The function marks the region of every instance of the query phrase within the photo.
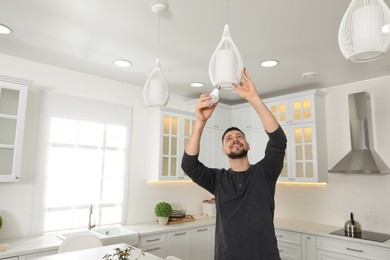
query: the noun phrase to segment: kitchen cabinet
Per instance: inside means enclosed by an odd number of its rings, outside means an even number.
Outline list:
[[[221,139],[224,131],[216,129],[204,128],[203,133],[201,139],[199,159],[202,163],[208,167],[213,168],[229,168],[228,160],[226,155],[222,151],[222,143]]]
[[[261,121],[257,113],[254,109],[250,104],[246,103],[247,104],[243,104],[232,106],[231,111],[231,118],[232,126],[235,126],[239,128],[243,131],[256,128],[263,128]]]
[[[171,232],[167,233],[167,255],[169,255],[177,257],[183,260],[190,260],[191,258],[190,251],[191,253],[191,234],[189,230],[181,230],[179,231]]]
[[[253,164],[257,163],[259,161],[264,158],[266,145],[269,140],[269,138],[267,134],[263,128],[255,128],[253,129],[244,130],[244,132],[246,139],[250,146],[250,150],[248,152],[248,158],[250,163]]]
[[[215,230],[215,226],[213,225],[214,226],[209,226],[197,228],[191,230],[191,255],[190,259],[193,260],[210,260],[214,259],[214,246]]]
[[[140,236],[139,240],[139,244],[137,247],[146,252],[148,252],[159,257],[164,258],[167,256],[166,241],[166,237],[167,237],[166,233],[163,233],[159,234],[154,234],[150,235]]]
[[[302,241],[301,240],[302,250],[302,260],[316,260],[317,251],[316,246],[316,236],[308,234],[303,234],[301,235]]]
[[[386,260],[390,259],[390,249],[376,246],[344,240],[324,237],[317,237],[317,260],[339,259],[342,260],[369,259],[382,260]]]
[[[205,126],[207,128],[215,129],[224,131],[231,126],[231,110],[230,106],[222,103],[218,103],[218,104],[214,111],[212,115],[207,122]],[[187,111],[190,112],[195,113],[195,108],[197,104],[199,101],[199,99],[195,99],[187,102]]]
[[[48,251],[37,253],[25,255],[22,255],[18,257],[18,260],[27,260],[32,259],[36,257],[46,256],[53,255],[58,253],[58,250],[50,250],[52,251]]]
[[[0,260],[18,260],[18,257],[11,257],[9,258],[0,258]]]
[[[27,82],[0,76],[0,182],[14,182],[19,181],[20,176],[21,166],[23,139],[28,89]]]
[[[351,256],[335,253],[321,250],[320,250],[318,250],[317,253],[317,260],[364,260],[364,258],[353,257]]]
[[[214,253],[215,225],[208,225],[194,228],[177,230],[173,232],[143,236],[140,237],[140,242],[138,246],[139,248],[163,258],[169,255],[177,257],[183,260],[214,260]]]
[[[325,93],[317,90],[308,91],[269,99],[264,101],[284,130],[288,141],[284,163],[284,167],[278,181],[299,182],[327,182],[327,160],[326,137],[325,114]]]
[[[181,169],[181,160],[185,150],[185,146],[192,132],[195,121],[195,115],[192,113],[167,108],[149,111],[147,127],[147,146],[150,152],[150,156],[146,168],[148,173],[147,175],[149,180],[180,180],[189,179]]]
[[[325,115],[325,93],[318,90],[311,90],[262,100],[270,110],[278,121],[285,132],[288,140],[284,165],[278,181],[281,182],[309,182],[313,183],[322,182],[326,182],[328,173],[327,164],[327,153]],[[268,137],[264,130],[260,119],[256,112],[250,104],[247,103],[243,104],[230,106],[231,112],[231,125],[240,128],[245,134],[250,145],[250,149],[248,153],[250,164],[256,163],[259,159],[263,158],[266,145],[268,141]],[[219,163],[226,168],[226,159],[214,158],[219,155],[220,148],[219,139],[215,136],[221,136],[223,132],[217,133],[216,131],[225,131],[223,130],[210,127],[206,127],[202,139],[200,156],[202,162],[206,160],[205,164],[211,167],[219,167]],[[213,131],[206,131],[206,128],[213,129]],[[212,142],[216,147],[210,148]],[[190,103],[194,106],[195,100]],[[193,107],[188,106],[188,108],[193,110]],[[206,144],[207,150],[203,149]],[[217,108],[222,104],[218,104]]]
[[[280,256],[282,260],[301,260],[302,258],[301,236],[301,233],[278,229],[275,229],[275,234],[277,239],[279,252]]]

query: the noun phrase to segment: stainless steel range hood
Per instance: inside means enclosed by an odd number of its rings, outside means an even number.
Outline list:
[[[370,94],[366,92],[361,92],[359,93],[349,94],[348,98],[349,100],[349,116],[351,140],[351,151],[340,160],[329,172],[334,173],[366,173],[389,174],[390,170],[374,149],[373,144],[373,132],[371,110]]]

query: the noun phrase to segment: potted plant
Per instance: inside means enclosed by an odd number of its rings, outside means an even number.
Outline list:
[[[165,225],[168,223],[169,217],[172,213],[172,208],[170,204],[166,202],[159,202],[155,207],[155,215],[157,216],[159,224],[161,225]]]
[[[2,218],[0,214],[0,230],[2,226]]]

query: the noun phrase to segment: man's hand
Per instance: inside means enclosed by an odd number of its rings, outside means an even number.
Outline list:
[[[203,123],[206,123],[207,121],[211,116],[216,107],[217,103],[208,104],[210,103],[208,101],[212,98],[208,95],[210,94],[202,94],[200,97],[200,98],[195,110],[197,120],[198,120]]]
[[[242,83],[241,81],[240,86],[239,88],[236,84],[232,84],[233,86],[233,88],[237,94],[245,99],[250,102],[250,100],[254,98],[258,98],[258,93],[257,95],[256,89],[250,78],[248,73],[245,68],[244,69],[242,72]]]

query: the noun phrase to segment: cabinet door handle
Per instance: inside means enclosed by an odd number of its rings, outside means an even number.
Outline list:
[[[199,229],[196,231],[200,232],[207,231],[209,229],[205,228],[203,229]]]
[[[184,235],[187,233],[185,232],[183,232],[181,233],[176,233],[173,235],[177,236]]]
[[[356,252],[363,253],[363,250],[355,249],[347,247],[346,248],[347,250]]]
[[[161,239],[158,238],[154,239],[146,240],[146,242],[153,242],[158,241]]]
[[[160,247],[154,247],[156,248],[152,248],[143,250],[145,252],[155,251],[160,249]]]

